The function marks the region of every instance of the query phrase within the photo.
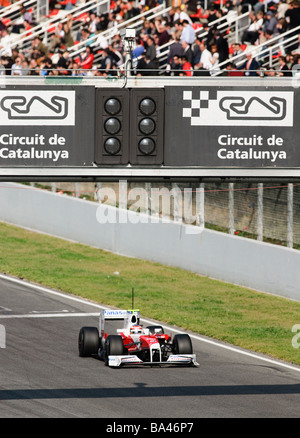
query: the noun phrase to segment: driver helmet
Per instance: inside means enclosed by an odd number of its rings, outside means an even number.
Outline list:
[[[135,334],[142,333],[142,327],[139,325],[133,325],[130,329],[130,333]]]

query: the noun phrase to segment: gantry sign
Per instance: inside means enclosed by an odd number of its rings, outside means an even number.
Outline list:
[[[7,87],[0,89],[0,167],[35,167],[39,168],[48,167],[90,166],[93,162],[94,150],[94,119],[93,115],[95,111],[94,87],[21,87]]]
[[[115,86],[103,87],[92,85],[10,85],[0,88],[0,177],[10,179],[15,176],[21,179],[39,178],[54,179],[78,179],[83,178],[102,179],[174,177],[279,177],[300,177],[300,93],[298,88],[289,82],[272,82],[250,82],[230,82],[197,81],[179,81],[158,86],[137,86],[133,84],[126,87]]]

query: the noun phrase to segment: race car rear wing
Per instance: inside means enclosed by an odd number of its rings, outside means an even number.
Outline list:
[[[99,333],[100,337],[103,337],[105,332],[104,333],[105,320],[124,320],[124,327],[129,327],[133,324],[139,324],[140,318],[140,311],[135,309],[123,310],[105,309],[100,312],[99,321]]]

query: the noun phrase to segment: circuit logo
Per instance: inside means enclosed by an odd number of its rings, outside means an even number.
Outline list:
[[[283,120],[286,116],[286,99],[275,97],[271,97],[268,103],[257,97],[253,96],[246,102],[246,99],[243,97],[239,97],[229,96],[221,99],[220,104],[220,109],[225,112],[226,112],[228,120],[244,120],[242,119],[251,120]],[[259,105],[261,109],[261,113],[256,114],[255,109],[256,105]]]
[[[190,119],[191,126],[285,126],[289,127],[293,126],[294,92],[284,91],[280,92],[264,91],[256,91],[255,94],[251,91],[219,90],[196,90],[183,91],[183,101],[186,106],[182,109],[182,117]]]
[[[22,91],[22,95],[17,91],[4,90],[6,91],[0,91],[0,125],[4,126],[15,125],[64,125],[75,125],[75,91],[55,91],[43,90],[41,97],[37,91]]]
[[[50,103],[38,96],[34,96],[28,100],[23,96],[9,96],[2,99],[0,106],[3,111],[7,111],[9,120],[34,119],[32,120],[45,119],[65,119],[68,113],[68,101],[65,97],[53,96]],[[40,107],[45,109],[41,112],[39,111]]]

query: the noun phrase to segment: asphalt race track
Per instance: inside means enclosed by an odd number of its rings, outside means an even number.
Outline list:
[[[224,418],[299,417],[300,393],[300,368],[282,363],[198,336],[192,336],[193,348],[200,366],[196,368],[157,367],[137,367],[114,369],[106,367],[103,362],[95,358],[79,358],[77,342],[79,329],[85,325],[98,326],[99,306],[72,296],[29,285],[20,281],[10,281],[0,276],[0,326],[6,335],[0,349],[0,418],[107,418],[165,418],[169,419]],[[152,322],[141,320],[145,326]],[[165,327],[165,332],[169,333],[170,329]]]

